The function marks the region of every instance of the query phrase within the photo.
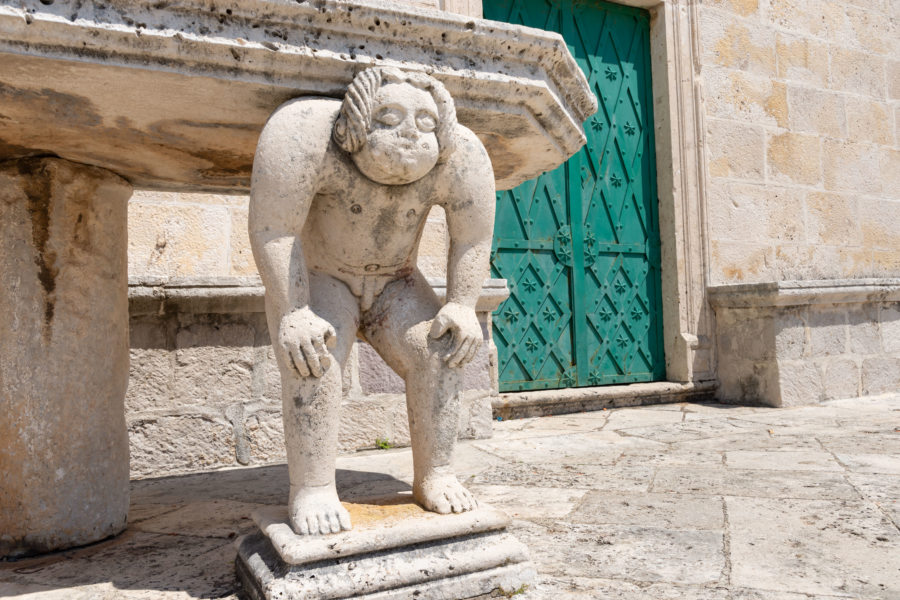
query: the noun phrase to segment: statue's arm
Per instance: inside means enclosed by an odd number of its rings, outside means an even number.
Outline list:
[[[447,268],[447,295],[445,304],[436,316],[431,331],[432,337],[439,337],[450,330],[452,337],[452,346],[445,358],[451,367],[460,367],[473,359],[481,345],[482,333],[475,311],[475,305],[481,291],[484,280],[489,275],[489,262],[493,231],[495,196],[494,176],[489,157],[479,139],[467,128],[459,126],[456,149],[445,167],[446,178],[443,182],[446,191],[442,205],[445,210],[450,241]]]
[[[287,353],[300,374],[319,376],[326,365],[322,359],[326,353],[324,346],[334,334],[326,323],[310,312],[308,272],[299,236],[314,198],[327,174],[326,164],[332,123],[338,104],[333,100],[312,98],[296,100],[280,107],[270,118],[261,134],[254,159],[249,210],[249,236],[254,257],[266,291],[267,306],[272,324],[278,323],[278,331],[272,331],[273,345]]]
[[[447,301],[474,308],[485,278],[489,275],[489,260],[492,241],[495,206],[495,181],[489,156],[478,138],[467,128],[459,126],[460,131],[456,148],[448,165],[450,173],[449,193],[444,204],[450,241],[447,270]]]

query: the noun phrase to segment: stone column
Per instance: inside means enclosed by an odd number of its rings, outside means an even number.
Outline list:
[[[0,163],[0,556],[43,552],[92,542],[121,532],[126,524],[129,494],[129,458],[123,399],[128,382],[127,201],[132,191],[129,182],[108,171],[55,158],[29,158]]]

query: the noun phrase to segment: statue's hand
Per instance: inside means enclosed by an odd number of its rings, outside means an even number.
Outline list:
[[[331,361],[328,349],[334,347],[336,343],[336,333],[333,327],[325,320],[317,316],[308,308],[302,308],[293,311],[282,318],[279,330],[279,343],[282,349],[287,355],[290,362],[303,377],[313,376],[319,378],[330,365]]]
[[[471,361],[476,354],[482,341],[482,331],[474,309],[470,307],[455,303],[447,303],[438,313],[434,319],[430,333],[431,338],[439,338],[449,330],[451,334],[452,345],[450,351],[443,357],[450,367],[460,367]]]

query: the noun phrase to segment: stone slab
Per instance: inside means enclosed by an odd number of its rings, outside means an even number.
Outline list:
[[[152,533],[177,534],[189,528],[197,535],[205,537],[233,538],[239,534],[249,533],[256,528],[249,515],[260,505],[226,500],[199,501],[161,514],[151,516],[129,524],[133,529]]]
[[[289,565],[302,565],[324,560],[351,557],[362,554],[449,538],[501,530],[509,524],[509,517],[502,512],[483,504],[474,510],[456,514],[441,515],[426,511],[413,502],[411,495],[403,494],[391,498],[374,500],[370,503],[357,501],[342,503],[350,514],[353,530],[327,535],[296,535],[287,521],[287,509],[282,507],[264,507],[253,512],[252,517],[284,562]]]
[[[896,455],[870,454],[838,454],[837,457],[848,469],[854,472],[867,473],[875,473],[900,475],[900,458]]]
[[[129,530],[113,539],[76,549],[8,563],[0,562],[0,579],[16,583],[66,589],[70,594],[64,598],[82,598],[77,592],[85,587],[93,592],[83,597],[94,599],[133,598],[136,591],[145,591],[147,598],[220,598],[234,589],[234,575],[229,566],[234,554],[232,542],[226,539],[174,534],[155,534]],[[101,591],[111,591],[111,596],[104,596]]]
[[[817,471],[786,471],[743,469],[704,469],[684,467],[674,467],[666,469],[660,469],[653,481],[652,491],[656,493],[684,493],[708,495],[722,495],[773,498],[791,498],[810,499],[821,498],[849,500],[858,498],[856,491],[847,482],[841,473]]]
[[[539,523],[515,520],[511,531],[532,548],[541,548],[533,554],[536,565],[540,572],[576,577],[597,577],[649,583],[667,582],[682,585],[712,584],[718,582],[725,567],[723,533],[719,531],[677,530],[626,525],[573,523],[559,520],[544,520]]]
[[[655,479],[656,467],[641,464],[633,465],[567,465],[530,464],[515,462],[497,464],[492,468],[476,475],[469,479],[469,483],[533,487],[564,487],[576,490],[594,490],[640,492],[646,492]]]
[[[570,514],[568,519],[576,523],[628,525],[669,529],[696,530],[722,530],[724,526],[724,508],[722,499],[714,496],[612,492],[600,492],[592,491],[587,493],[575,511]]]
[[[535,597],[544,600],[596,600],[601,599],[630,600],[733,600],[727,589],[720,587],[674,585],[668,583],[646,584],[637,584],[633,582],[613,579],[572,577],[547,578],[538,585],[541,595]],[[531,600],[527,595],[523,600]]]
[[[224,192],[247,192],[256,140],[269,115],[286,100],[303,95],[341,97],[354,74],[368,66],[383,65],[428,72],[444,83],[457,105],[459,121],[479,134],[492,159],[498,189],[507,189],[558,165],[586,142],[581,123],[598,108],[586,80],[559,34],[438,11],[370,0],[279,1],[251,0],[213,6],[203,0],[172,0],[162,3],[135,3],[128,0],[82,3],[35,0],[0,1],[0,98],[6,118],[0,121],[0,159],[49,153],[78,162],[100,166],[121,174],[139,188]]]
[[[735,586],[785,592],[891,598],[900,597],[900,535],[894,525],[872,503],[856,501],[727,498],[731,543],[732,582]]]
[[[498,485],[469,485],[469,489],[479,501],[504,506],[504,511],[514,518],[564,518],[578,506],[587,492],[582,490],[548,487],[513,487]]]
[[[578,388],[502,393],[492,403],[494,417],[506,420],[531,417],[557,415],[605,410],[610,408],[712,400],[716,389],[715,382],[689,383],[658,382]]]
[[[600,464],[612,464],[617,456],[627,450],[663,449],[664,445],[634,437],[623,436],[613,431],[596,432],[561,435],[542,435],[538,433],[517,439],[506,439],[496,442],[488,440],[478,443],[476,447],[508,461],[514,461],[525,453],[535,456],[534,462],[557,464],[561,463],[593,465]]]
[[[739,450],[724,453],[728,466],[737,469],[752,469],[806,471],[843,471],[842,467],[836,462],[830,453],[806,451],[747,451]]]

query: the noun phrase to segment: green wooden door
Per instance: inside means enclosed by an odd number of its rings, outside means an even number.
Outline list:
[[[599,111],[584,124],[588,144],[562,166],[510,191],[498,192],[491,276],[508,279],[512,294],[493,315],[493,334],[499,352],[500,391],[531,390],[661,380],[664,376],[660,288],[660,265],[649,48],[649,16],[646,11],[590,0],[493,0],[484,3],[485,18],[560,32],[599,100]]]

